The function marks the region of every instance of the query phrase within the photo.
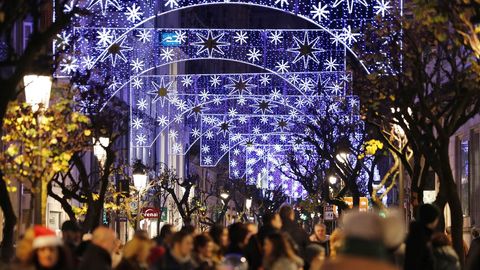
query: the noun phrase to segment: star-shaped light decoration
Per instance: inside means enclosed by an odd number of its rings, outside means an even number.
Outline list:
[[[260,99],[258,99],[254,100],[255,104],[251,105],[255,110],[254,109],[254,113],[261,112],[262,116],[263,115],[267,113],[273,113],[272,108],[274,108],[278,106],[274,104],[264,96]]]
[[[111,6],[118,10],[118,11],[122,9],[122,7],[118,0],[91,0],[87,6],[86,5],[86,9],[90,10],[93,6],[99,5],[102,13],[104,16],[109,6]]]
[[[130,51],[134,48],[124,45],[127,36],[125,36],[116,42],[109,45],[106,51],[107,52],[103,52],[103,55],[100,60],[102,62],[106,59],[110,58],[111,60],[112,66],[115,67],[116,65],[117,60],[119,57],[122,61],[127,62],[127,58],[125,54],[123,54],[127,51]]]
[[[276,118],[275,121],[276,122],[271,124],[274,126],[274,131],[279,131],[283,132],[289,129],[290,125],[290,124],[286,119],[282,118]]]
[[[324,52],[326,50],[319,48],[317,48],[316,45],[320,37],[316,37],[311,42],[306,31],[304,34],[303,41],[294,36],[294,39],[296,47],[291,48],[286,51],[297,53],[296,54],[295,58],[292,63],[295,63],[302,59],[304,64],[304,67],[307,68],[310,60],[311,60],[318,64],[319,60],[315,54],[320,52]]]
[[[221,121],[218,127],[218,133],[222,133],[223,137],[227,137],[226,136],[234,126],[231,120],[227,120],[225,117],[222,122]]]
[[[351,14],[353,11],[353,7],[354,3],[362,4],[364,7],[368,7],[368,5],[367,0],[336,0],[333,4],[332,6],[335,8],[342,3],[345,2],[347,3],[348,12]]]
[[[209,108],[203,106],[205,105],[198,101],[198,98],[196,98],[195,101],[189,100],[189,111],[187,117],[188,118],[192,116],[193,115],[195,119],[195,121],[198,121],[198,118],[203,112],[208,110]]]
[[[197,55],[199,55],[206,51],[207,51],[209,59],[213,57],[213,53],[215,52],[221,55],[225,55],[222,49],[222,47],[230,46],[230,43],[222,41],[222,39],[225,34],[226,33],[221,33],[215,36],[213,35],[212,31],[208,31],[207,36],[205,36],[199,33],[196,34],[198,38],[201,41],[194,42],[193,45],[199,47],[197,53]]]
[[[152,101],[152,103],[154,103],[159,100],[162,107],[164,106],[165,102],[168,98],[169,93],[169,89],[173,83],[174,82],[170,82],[166,83],[164,79],[162,76],[160,84],[152,80],[152,84],[154,88],[154,90],[148,92],[148,94],[154,95],[154,97]]]
[[[247,94],[251,95],[251,89],[255,87],[255,85],[253,84],[249,84],[252,79],[252,77],[244,79],[241,75],[238,79],[230,78],[231,84],[225,85],[225,87],[231,89],[231,91],[228,95],[234,95],[236,94],[242,96],[242,95]]]

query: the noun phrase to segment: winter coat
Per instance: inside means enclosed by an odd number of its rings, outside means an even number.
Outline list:
[[[348,255],[338,255],[334,258],[326,261],[321,268],[321,270],[351,270],[355,269],[362,270],[398,270],[396,267],[390,264],[385,261],[377,260],[370,258]]]
[[[301,257],[303,257],[305,249],[309,242],[308,235],[304,229],[300,227],[297,223],[291,220],[287,220],[283,221],[282,219],[283,224],[282,227],[282,231],[288,234],[291,239],[294,243],[295,244],[295,248],[298,252]]]
[[[90,243],[85,252],[79,265],[78,270],[112,270],[112,262],[111,255],[104,249],[98,246]]]
[[[406,240],[406,246],[405,257],[404,270],[434,270],[434,260],[433,251],[431,247],[431,238],[433,231],[426,227],[424,224],[414,221],[410,225],[409,233]]]
[[[452,247],[448,245],[444,246],[440,246],[433,249],[433,253],[435,260],[435,270],[460,270],[460,265],[458,256]]]
[[[302,268],[303,266],[303,262],[300,258],[296,258],[294,259],[285,257],[281,257],[270,263],[264,263],[264,269],[267,270],[298,270]]]
[[[469,252],[467,256],[465,266],[465,270],[480,270],[480,237],[478,237],[473,240],[472,241],[470,247]]]

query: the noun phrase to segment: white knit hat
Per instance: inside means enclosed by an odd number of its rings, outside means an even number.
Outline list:
[[[60,238],[56,236],[55,232],[48,228],[41,226],[37,225],[33,227],[35,237],[33,241],[33,248],[36,249],[44,247],[60,246],[62,245],[62,241]]]

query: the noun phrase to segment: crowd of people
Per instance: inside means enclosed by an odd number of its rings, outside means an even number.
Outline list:
[[[177,231],[171,223],[163,225],[160,234],[151,240],[145,231],[137,231],[131,240],[122,245],[115,232],[106,227],[99,227],[90,234],[82,236],[80,228],[75,222],[67,221],[62,225],[62,238],[58,237],[53,230],[40,226],[35,226],[27,231],[17,246],[15,260],[6,269],[24,269],[127,270],[312,270],[391,269],[426,270],[454,270],[461,269],[459,259],[452,247],[449,233],[436,231],[440,213],[432,204],[420,206],[418,218],[411,224],[407,236],[402,216],[393,211],[385,217],[372,212],[363,212],[351,211],[343,214],[339,226],[328,237],[326,225],[320,223],[315,225],[310,235],[296,222],[294,208],[285,204],[278,212],[264,214],[259,228],[254,223],[235,223],[228,226],[214,225],[208,231],[202,232],[190,224]],[[479,230],[473,230],[474,238],[467,253],[465,270],[480,269],[480,245]]]

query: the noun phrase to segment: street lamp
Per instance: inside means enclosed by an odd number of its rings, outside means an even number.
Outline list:
[[[349,140],[345,138],[339,141],[336,152],[336,158],[339,162],[344,163],[345,163],[348,161],[350,150],[350,142],[348,141]]]
[[[331,185],[335,185],[336,184],[338,180],[336,176],[332,175],[330,176],[329,176],[328,180]]]
[[[227,200],[229,196],[229,193],[225,191],[223,191],[220,195],[220,196],[222,199],[223,200]]]
[[[106,159],[106,153],[105,148],[109,145],[110,141],[111,140],[107,137],[100,137],[97,139],[93,138],[94,143],[93,148],[93,152],[99,161],[102,167]]]
[[[147,176],[146,169],[145,165],[142,164],[141,160],[137,160],[133,165],[133,170],[132,175],[134,183],[134,186],[139,190],[145,188],[147,181]]]
[[[248,212],[249,211],[250,211],[252,204],[252,198],[247,198],[245,202],[245,206]]]
[[[36,112],[40,107],[48,108],[49,104],[50,95],[51,91],[52,81],[50,76],[46,76],[30,74],[31,75],[24,75],[23,79],[25,91],[26,102],[31,106],[33,111]]]
[[[24,75],[23,79],[26,103],[30,105],[33,112],[36,112],[40,109],[44,109],[48,108],[52,84],[52,81],[50,76],[35,75],[35,74]],[[46,182],[41,179],[38,179],[35,188],[39,193],[34,198],[35,202],[34,213],[34,218],[35,224],[40,224],[44,225],[46,224],[44,208],[45,210],[47,197],[46,190]],[[41,116],[40,114],[36,114],[38,124],[40,125]],[[39,141],[38,149],[42,149],[41,141]]]

